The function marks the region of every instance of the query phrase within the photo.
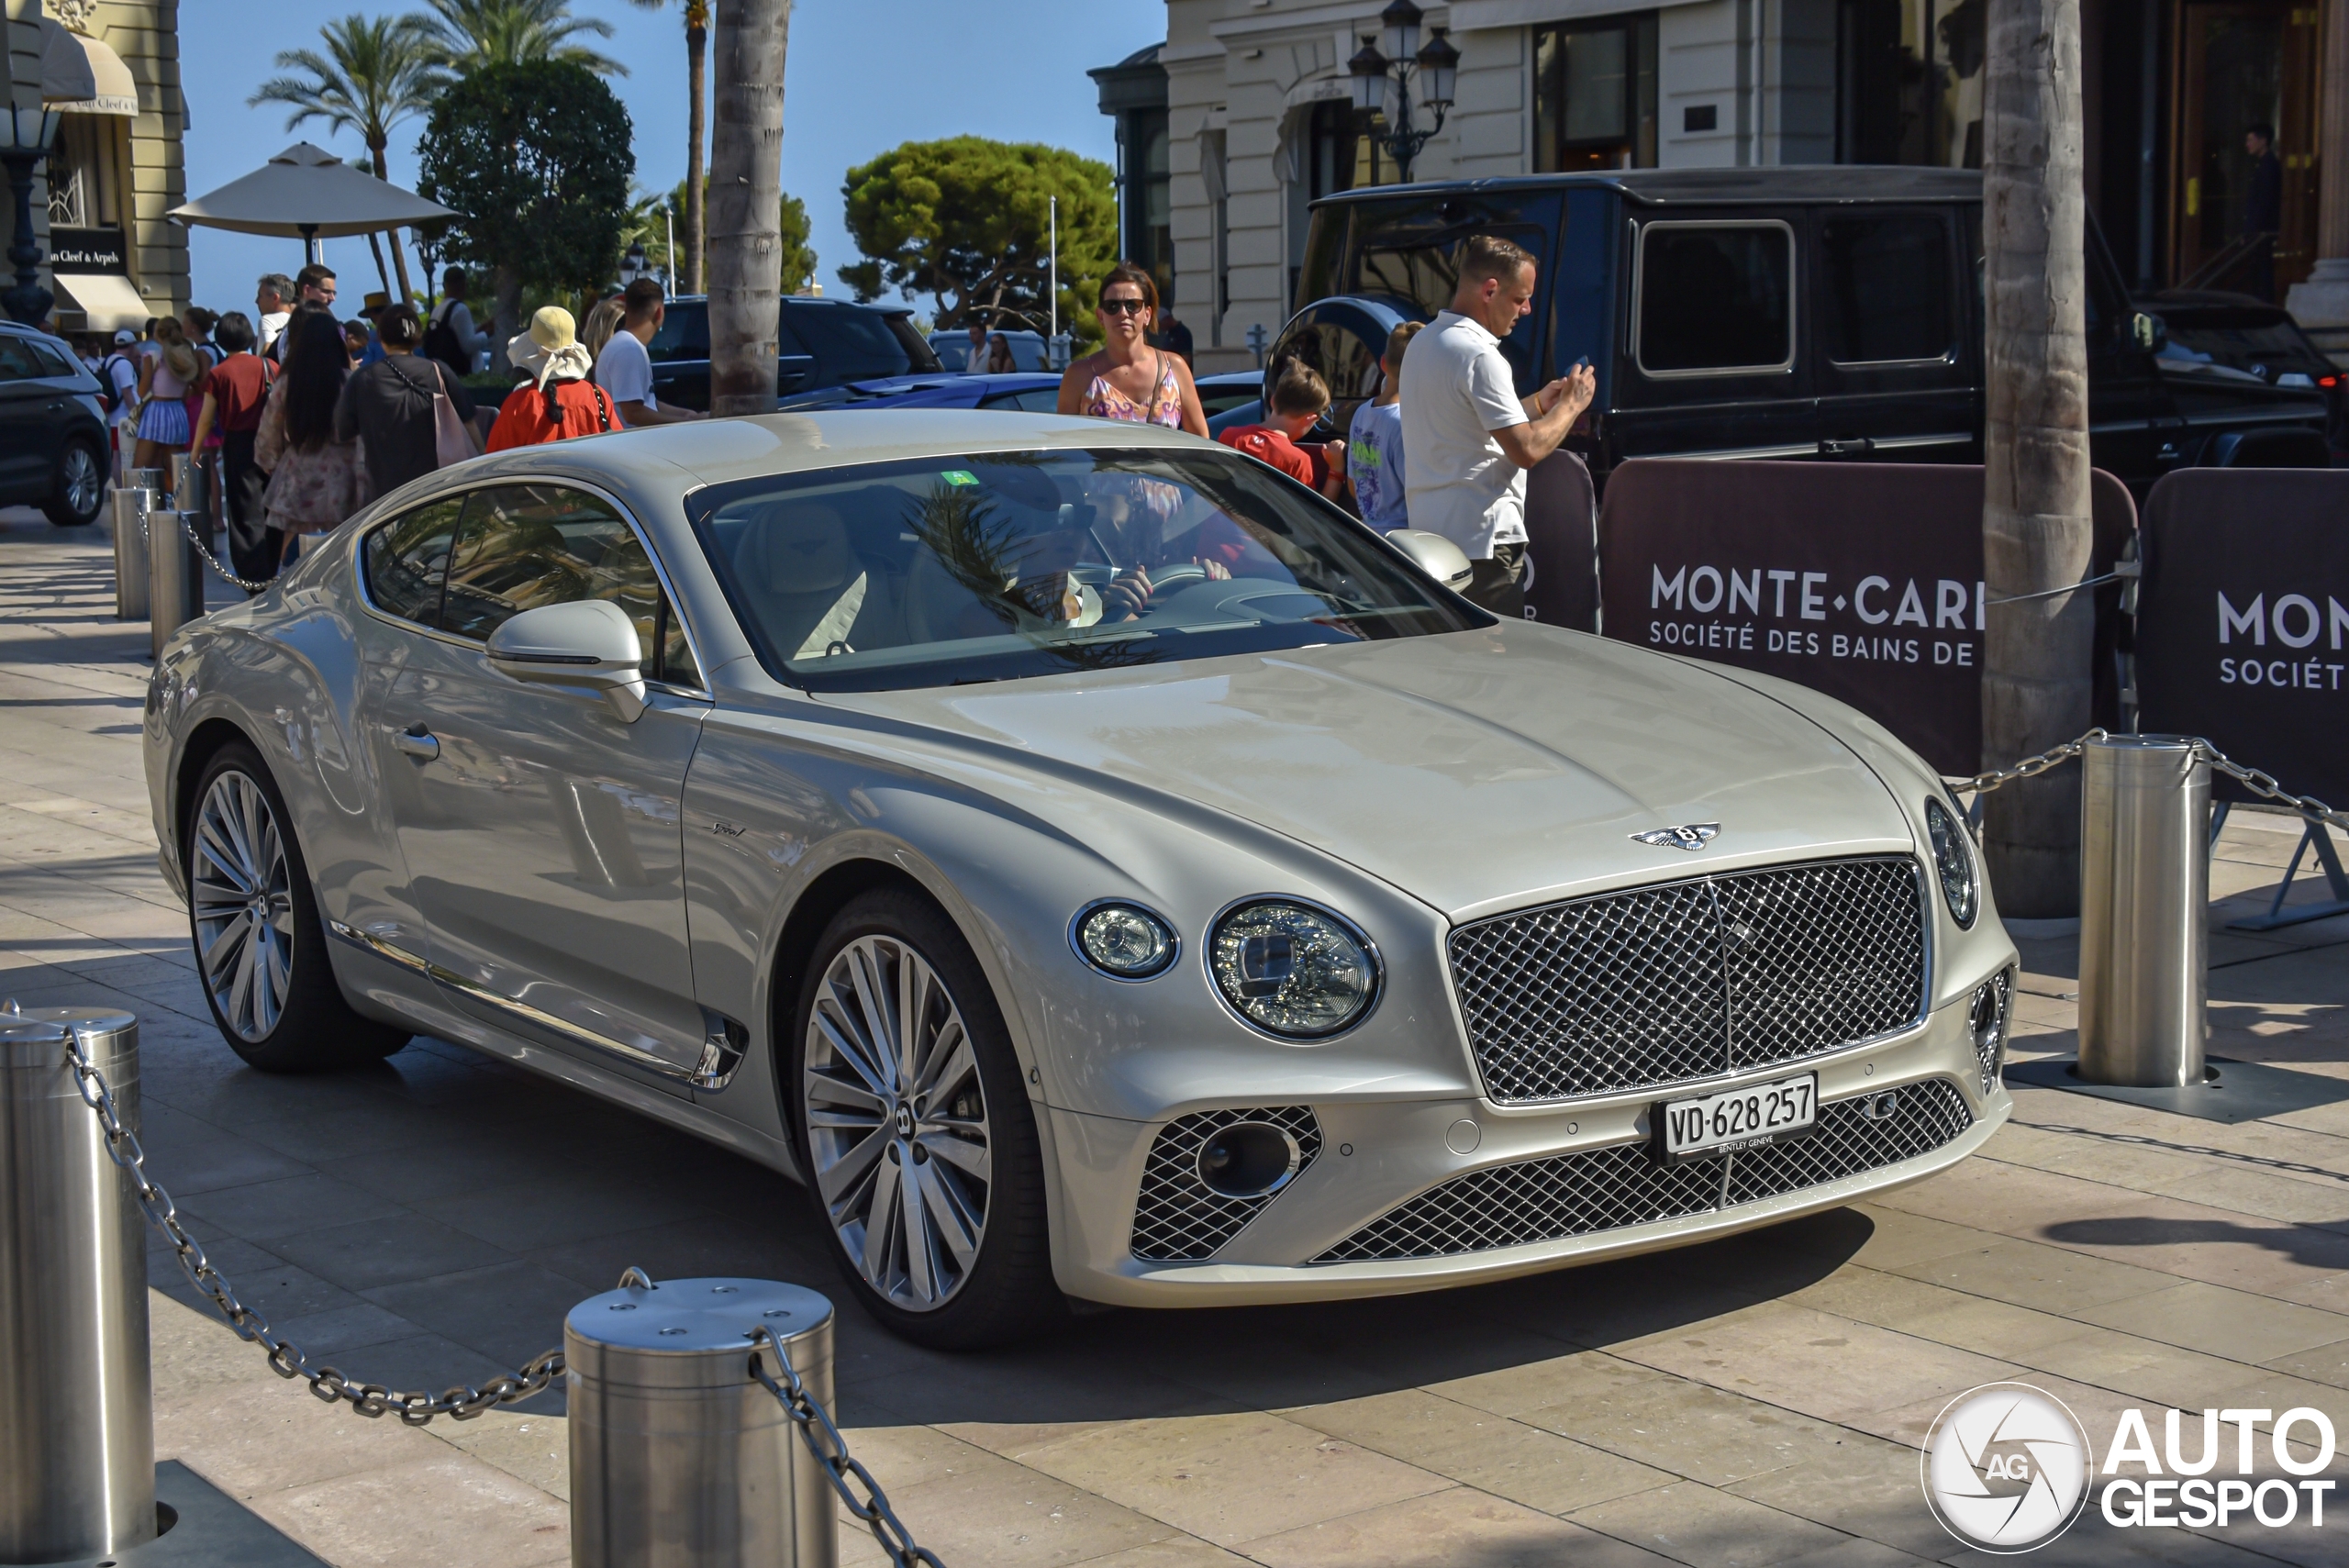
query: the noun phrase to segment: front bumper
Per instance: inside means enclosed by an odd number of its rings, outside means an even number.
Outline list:
[[[1998,1084],[1984,1093],[1964,997],[1938,1008],[1915,1028],[1886,1040],[1696,1084],[1586,1098],[1535,1107],[1500,1107],[1482,1098],[1311,1104],[1321,1143],[1311,1162],[1208,1259],[1164,1262],[1134,1256],[1135,1207],[1152,1148],[1166,1122],[1137,1122],[1049,1109],[1063,1184],[1056,1267],[1063,1290],[1082,1298],[1127,1306],[1205,1306],[1337,1299],[1447,1287],[1690,1243],[1839,1206],[1937,1173],[1978,1149],[2009,1115],[2012,1101]],[[1918,1155],[1772,1195],[1562,1238],[1427,1256],[1316,1262],[1394,1211],[1462,1174],[1648,1142],[1650,1109],[1662,1101],[1817,1071],[1822,1118],[1836,1106],[1906,1087],[1940,1095],[1937,1081],[1956,1091],[1968,1124],[1954,1137]],[[1260,1093],[1250,1105],[1277,1104]]]

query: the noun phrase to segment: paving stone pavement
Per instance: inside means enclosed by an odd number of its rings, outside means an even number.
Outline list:
[[[1046,1342],[986,1356],[916,1351],[845,1310],[838,1362],[841,1425],[914,1529],[950,1563],[1150,1568],[1588,1564],[1595,1568],[1858,1568],[1967,1558],[1922,1507],[1916,1445],[1951,1396],[1987,1380],[2021,1378],[2067,1400],[2100,1448],[2124,1407],[2318,1407],[2349,1435],[2349,1102],[2230,1127],[2049,1090],[2021,1090],[2015,1121],[1964,1167],[1870,1203],[1702,1247],[1481,1288],[1331,1306],[1087,1316]],[[0,511],[0,989],[27,1004],[118,1004],[141,1017],[145,1137],[152,1164],[221,1268],[314,1356],[395,1387],[474,1381],[559,1341],[562,1313],[633,1262],[659,1276],[727,1273],[837,1286],[798,1190],[772,1172],[452,1046],[422,1039],[381,1066],[323,1079],[268,1078],[241,1068],[210,1025],[188,954],[184,913],[157,873],[138,742],[147,628],[113,621],[106,540]],[[558,1400],[417,1431],[321,1406],[205,1317],[164,1252],[151,1255],[159,1457],[177,1457],[333,1563],[528,1567],[568,1562],[564,1425]],[[2212,1052],[2349,1080],[2349,918],[2213,939]],[[2349,1526],[2117,1530],[2091,1515],[2034,1561],[2051,1564],[2349,1563]],[[2074,1048],[2076,944],[2055,936],[2025,940],[2020,1051],[2066,1054]],[[2296,823],[2238,812],[2213,865],[2220,921],[2263,903],[2291,851]],[[882,1562],[869,1539],[843,1530],[843,1562]]]

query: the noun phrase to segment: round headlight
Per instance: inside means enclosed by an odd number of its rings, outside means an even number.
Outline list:
[[[1174,929],[1152,912],[1130,904],[1104,903],[1081,912],[1072,926],[1072,943],[1081,959],[1110,977],[1122,980],[1145,980],[1165,971],[1174,961],[1179,944]]]
[[[1219,918],[1210,934],[1208,964],[1222,996],[1246,1021],[1270,1034],[1293,1039],[1319,1038],[1341,1031],[1362,1018],[1375,999],[1379,979],[1377,957],[1368,940],[1341,918],[1300,903],[1264,900],[1236,907]]]
[[[1970,928],[1979,908],[1979,884],[1974,862],[1968,848],[1965,830],[1941,802],[1929,798],[1924,805],[1924,813],[1939,883],[1950,914],[1961,928]]]

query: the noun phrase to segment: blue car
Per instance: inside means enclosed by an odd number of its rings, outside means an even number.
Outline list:
[[[778,404],[781,411],[918,407],[933,408],[973,408],[1050,413],[1056,410],[1060,376],[1052,373],[1012,373],[998,374],[918,374],[868,379],[788,396]]]

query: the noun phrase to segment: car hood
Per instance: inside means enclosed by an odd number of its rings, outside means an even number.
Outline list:
[[[1301,841],[1406,890],[1454,918],[1623,884],[1817,855],[1909,851],[1909,819],[1874,773],[1817,722],[1701,666],[1575,633],[1508,625],[1458,633],[966,687],[826,695],[823,700],[1033,755],[1057,771],[1084,770],[1146,808],[1152,797],[1174,795]],[[1720,837],[1697,853],[1637,841],[1634,833],[1698,823],[1720,825]]]

